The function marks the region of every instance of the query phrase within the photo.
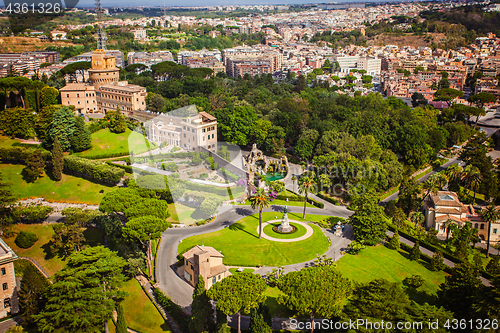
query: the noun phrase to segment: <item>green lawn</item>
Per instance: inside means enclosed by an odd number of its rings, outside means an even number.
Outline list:
[[[240,220],[229,227],[212,233],[193,236],[183,240],[179,245],[178,252],[183,253],[189,249],[196,245],[202,245],[211,246],[224,254],[224,264],[234,266],[255,266],[259,265],[272,266],[280,266],[308,261],[316,258],[317,254],[322,254],[327,251],[330,244],[319,227],[315,225],[310,225],[314,230],[314,234],[306,240],[288,243],[276,242],[265,239],[259,239],[257,229],[259,218],[259,214],[254,214]],[[269,212],[263,214],[263,221],[269,221],[277,218],[281,218],[281,213]],[[311,221],[318,221],[325,218],[325,216],[319,215],[306,215],[306,220]],[[301,218],[301,214],[294,213],[290,213],[288,218],[300,221],[305,221]]]
[[[15,143],[19,143],[20,141],[16,139],[13,139],[7,136],[0,135],[0,148],[5,148],[10,147]]]
[[[365,283],[378,278],[382,278],[392,282],[402,282],[406,277],[417,274],[422,276],[426,281],[423,286],[418,290],[434,296],[440,283],[444,282],[445,272],[435,272],[429,270],[421,264],[410,260],[405,257],[406,252],[399,253],[393,250],[388,249],[380,245],[373,247],[369,247],[363,250],[357,255],[346,255],[337,262],[337,266],[339,270],[344,276],[357,282]],[[432,301],[432,297],[429,298],[424,295],[412,296],[421,297],[426,301]]]
[[[231,274],[236,275],[234,274],[239,274],[240,272],[237,272],[237,269],[239,268],[230,268],[229,270]],[[242,271],[242,273],[247,273],[247,272],[251,273],[254,272],[254,269],[246,268]]]
[[[142,333],[150,333],[169,332],[170,328],[154,305],[152,303],[141,287],[138,281],[134,279],[131,279],[123,285],[121,289],[129,293],[129,294],[122,303],[124,309],[127,326],[132,329]]]
[[[201,219],[196,217],[197,214],[195,209],[179,203],[174,204],[168,204],[170,214],[170,217],[166,220],[172,223],[178,223],[188,225],[194,224]]]
[[[51,238],[54,233],[51,225],[47,224],[16,224],[12,226],[12,230],[16,232],[25,231],[29,231],[35,233],[39,239],[31,248],[25,249],[20,248],[14,243],[16,237],[4,238],[5,242],[13,249],[18,256],[23,257],[27,257],[33,259],[51,276],[61,269],[62,269],[65,263],[62,257],[56,254],[52,254],[49,248],[48,244]],[[102,244],[104,235],[102,229],[93,228],[89,228],[83,232],[87,240],[86,245],[95,246]]]
[[[272,224],[267,225],[263,228],[263,232],[267,234],[268,236],[280,239],[291,239],[300,237],[306,234],[307,231],[305,227],[301,225],[296,223],[290,222],[290,225],[292,225],[298,229],[293,233],[289,234],[284,234],[276,232],[273,229],[274,226],[278,226],[282,223],[281,222],[277,222]]]
[[[107,128],[98,131],[92,134],[92,148],[83,152],[76,154],[82,156],[88,156],[100,154],[115,154],[122,153],[127,156],[132,151],[136,154],[142,153],[148,150],[146,144],[146,140],[138,133],[128,129],[123,133],[117,134],[112,132]],[[152,149],[156,149],[156,145],[153,144]]]
[[[23,165],[4,164],[0,164],[0,170],[3,180],[12,185],[12,195],[18,199],[34,197],[40,197],[51,200],[79,203],[99,204],[104,194],[111,190],[114,186],[91,181],[84,178],[63,174],[62,180],[58,182],[53,180],[45,173],[43,176],[32,183],[28,183],[24,181],[21,174],[24,167]],[[103,193],[99,193],[102,189]]]

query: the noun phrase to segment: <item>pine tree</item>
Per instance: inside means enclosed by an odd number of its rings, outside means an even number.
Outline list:
[[[250,313],[251,315],[250,319],[249,330],[250,332],[259,333],[270,333],[273,331],[272,330],[269,324],[266,320],[264,313],[263,312],[268,308],[264,306],[266,305],[261,304],[258,308],[252,309]]]
[[[80,152],[91,148],[91,135],[85,124],[83,117],[77,117],[75,124],[75,130],[72,138],[71,139],[71,145],[72,149],[76,152]]]
[[[38,270],[33,264],[29,264],[23,271],[23,276],[19,294],[19,303],[24,311],[24,318],[26,323],[30,326],[35,323],[33,316],[40,312],[45,298],[45,294],[48,287],[50,285],[48,281]]]
[[[59,138],[60,143],[63,151],[68,151],[71,147],[71,139],[73,136],[75,129],[75,118],[72,111],[68,107],[63,107],[54,114],[48,133],[48,145],[51,147],[56,138]]]
[[[388,248],[391,249],[398,251],[400,250],[400,239],[398,230],[396,229],[393,236],[389,241],[387,245]]]
[[[53,178],[58,181],[62,180],[63,162],[63,152],[58,138],[56,137],[53,145],[52,154],[52,167],[53,165],[52,172]]]
[[[498,257],[492,257],[490,261],[488,263],[485,268],[488,273],[499,278],[500,278],[500,258]]]
[[[191,318],[189,322],[189,331],[192,333],[198,333],[208,331],[210,330],[211,326],[213,326],[213,309],[209,299],[206,293],[205,282],[202,276],[200,275],[193,294],[193,301],[191,307]]]
[[[417,261],[420,259],[421,253],[419,243],[419,241],[416,241],[413,248],[412,249],[409,254],[409,259],[413,261]]]
[[[45,165],[45,161],[42,155],[42,150],[37,149],[28,157],[26,161],[26,165],[22,172],[22,173],[25,178],[27,182],[33,182],[37,179],[42,176]]]
[[[109,127],[110,131],[116,133],[121,133],[125,132],[127,127],[125,118],[121,113],[119,108],[118,107],[117,111],[111,111],[107,113],[110,115],[109,117],[110,122]]]
[[[436,250],[436,251],[432,257],[430,264],[430,269],[434,271],[439,271],[443,269],[444,269],[444,260],[442,252],[440,250]]]
[[[119,304],[117,308],[117,316],[116,333],[127,333],[127,325],[125,317],[124,310],[122,304]]]

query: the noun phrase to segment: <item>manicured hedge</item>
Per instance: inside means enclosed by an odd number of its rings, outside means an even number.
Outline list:
[[[327,196],[323,194],[320,192],[316,194],[316,195],[324,200],[329,202],[335,205],[340,205],[338,201],[337,203],[337,200],[329,196]]]
[[[177,323],[179,327],[182,332],[189,332],[188,321],[189,317],[183,310],[180,306],[175,303],[158,288],[154,289],[155,295],[157,301],[164,310],[172,316]]]
[[[125,152],[111,153],[105,153],[90,155],[80,156],[79,154],[75,154],[75,156],[76,156],[87,159],[94,160],[100,159],[117,157],[121,157],[129,155],[129,152],[127,151],[123,151]]]
[[[6,148],[0,148],[0,159],[2,160],[15,161],[23,163],[37,150],[36,148],[14,147],[8,147]],[[42,156],[45,161],[51,160],[51,152],[46,150],[40,149],[42,152]]]
[[[15,243],[18,247],[25,249],[27,249],[34,245],[34,244],[38,239],[37,235],[35,233],[22,231],[16,236]]]
[[[231,182],[234,182],[238,180],[239,178],[239,177],[230,171],[225,168],[221,167],[219,170],[219,171],[225,178]]]
[[[116,164],[109,161],[107,161],[106,164],[111,165],[109,166],[116,167],[122,169],[127,173],[133,174],[133,168],[131,166],[119,164]]]
[[[100,180],[115,183],[119,182],[124,175],[126,170],[117,167],[106,164],[102,164],[102,162],[95,161],[82,158],[72,155],[64,157],[64,168],[68,171],[80,173],[91,177]]]

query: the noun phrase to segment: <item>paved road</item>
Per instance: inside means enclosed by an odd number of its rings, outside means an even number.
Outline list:
[[[23,320],[22,321],[22,316],[18,316],[4,321],[0,323],[0,333],[4,333],[14,326],[20,326]]]
[[[170,296],[172,300],[189,312],[193,289],[186,281],[176,274],[175,267],[178,243],[183,239],[195,235],[214,232],[222,229],[228,226],[244,217],[258,213],[249,206],[241,206],[225,205],[219,210],[219,214],[214,222],[202,226],[167,229],[162,236],[158,251],[156,276],[158,286],[162,291]],[[353,213],[346,208],[341,206],[333,206],[334,208],[328,210],[316,208],[307,208],[307,214],[317,214],[347,218]],[[334,247],[329,249],[327,256],[339,255],[340,249],[344,248],[348,244],[351,233],[350,229],[346,229],[346,233],[349,237],[338,243],[334,240]],[[280,206],[272,206],[266,211],[281,213],[283,208]],[[311,263],[303,263],[297,265],[291,265],[285,270],[295,270]],[[303,208],[295,206],[288,207],[289,212],[298,213],[302,212]],[[263,274],[272,268],[263,268],[259,273]],[[328,235],[333,239],[332,235]]]
[[[427,174],[421,178],[419,180],[420,183],[425,181],[432,175],[445,169],[451,165],[454,164],[458,163],[459,164],[463,162],[456,157],[451,159],[438,168],[431,171]],[[398,191],[382,200],[381,201],[382,204],[386,203],[392,200],[396,200],[398,198],[399,192],[400,191]]]

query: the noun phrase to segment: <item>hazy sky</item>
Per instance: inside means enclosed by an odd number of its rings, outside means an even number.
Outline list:
[[[187,0],[181,1],[169,0],[165,0],[165,6],[202,6],[225,5],[229,5],[270,4],[291,4],[314,3],[318,3],[318,1],[296,0],[207,0]],[[147,0],[143,1],[135,0],[101,0],[102,7],[121,6],[164,6],[164,0]],[[79,7],[90,7],[94,6],[94,0],[80,0],[78,6]],[[359,2],[361,1],[351,0],[347,2]],[[340,3],[345,1],[335,1]],[[323,1],[326,2],[335,2],[333,1]]]

